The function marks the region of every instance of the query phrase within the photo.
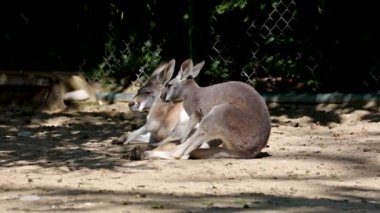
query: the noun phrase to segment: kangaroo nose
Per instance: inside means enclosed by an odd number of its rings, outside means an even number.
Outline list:
[[[132,111],[136,111],[139,106],[138,102],[137,102],[133,100],[129,102],[128,105],[130,110]]]
[[[166,95],[165,94],[161,94],[160,96],[161,100],[166,101],[165,98],[166,100]]]
[[[161,92],[160,98],[162,99],[160,100],[166,101],[166,98],[168,93],[168,89],[166,86]]]

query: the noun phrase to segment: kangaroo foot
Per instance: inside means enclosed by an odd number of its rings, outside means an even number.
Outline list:
[[[142,159],[146,159],[144,160],[151,159],[165,159],[167,160],[171,159],[175,159],[171,154],[170,152],[162,151],[144,151],[142,155]]]

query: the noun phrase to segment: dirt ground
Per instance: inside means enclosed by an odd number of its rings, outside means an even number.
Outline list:
[[[34,112],[23,109],[4,107],[0,109],[0,212],[199,212],[203,213],[210,212],[380,212],[380,114],[378,109],[368,110],[358,107],[330,105],[307,106],[297,105],[271,106],[272,132],[268,146],[264,150],[261,158],[242,160],[150,160],[138,161],[130,160],[137,145],[111,145],[111,141],[125,132],[135,129],[144,122],[144,114],[133,114],[128,112],[126,102],[100,106],[90,104],[58,113]]]

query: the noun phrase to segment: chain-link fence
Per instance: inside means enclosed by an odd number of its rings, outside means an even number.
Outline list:
[[[139,39],[138,35],[132,43],[128,39],[119,45],[123,52],[120,57],[135,55],[140,52],[132,61],[140,60],[140,68],[128,66],[127,72],[132,72],[139,77],[149,75],[153,68],[161,60],[177,59],[177,64],[190,57],[196,60],[206,60],[205,71],[200,79],[205,85],[230,80],[238,80],[247,82],[255,86],[259,90],[269,92],[296,92],[354,90],[350,85],[355,84],[358,91],[377,91],[380,86],[379,61],[379,54],[376,55],[376,47],[369,46],[379,41],[373,36],[377,34],[370,29],[366,31],[357,31],[356,38],[347,23],[351,24],[350,19],[347,20],[341,17],[349,18],[349,13],[333,3],[325,5],[318,1],[305,2],[301,0],[247,1],[243,0],[225,1],[211,1],[203,2],[195,0],[191,0],[186,3],[175,3],[179,9],[174,13],[169,8],[170,2],[150,2],[151,22],[148,26],[150,30],[145,30],[145,40]],[[368,44],[357,38],[372,36]],[[173,15],[171,19],[162,18],[169,12]],[[121,64],[116,60],[112,65]],[[146,48],[147,43],[154,48]],[[151,63],[149,68],[143,65]],[[126,45],[129,50],[125,52]]]
[[[211,21],[210,29],[212,37],[214,40],[209,57],[211,61],[218,61],[221,67],[228,67],[234,69],[236,73],[230,75],[240,75],[241,79],[256,85],[259,78],[265,78],[268,84],[268,79],[284,81],[291,78],[294,80],[304,77],[306,78],[301,80],[309,81],[309,86],[318,86],[316,85],[311,85],[316,72],[318,72],[319,66],[319,57],[317,52],[309,51],[304,51],[306,47],[299,43],[296,37],[295,28],[298,27],[297,22],[298,15],[297,10],[297,4],[295,0],[279,0],[274,3],[268,4],[259,4],[247,5],[245,10],[238,11],[246,16],[232,17],[227,14],[223,16],[215,13],[211,17]],[[235,19],[231,25],[241,25],[237,27],[232,27],[223,23],[228,18]],[[224,27],[231,29],[235,28],[235,32],[226,32]],[[234,33],[238,33],[231,36],[227,34]]]
[[[178,1],[154,1],[150,0],[132,1],[106,0],[108,1],[89,1],[63,2],[61,7],[51,4],[14,5],[3,12],[3,26],[0,38],[1,69],[63,70],[78,68],[96,79],[114,78],[116,83],[123,82],[130,83],[136,79],[150,74],[159,63],[175,58],[178,64],[190,57],[196,62],[206,59],[206,65],[199,79],[200,83],[210,84],[230,80],[239,80],[249,82],[260,90],[281,92],[298,91],[378,91],[380,87],[380,31],[377,23],[380,18],[374,3],[341,2],[332,0],[317,1],[289,0],[260,0],[202,1],[198,0]],[[74,11],[77,16],[67,16],[67,11]],[[49,14],[39,12],[49,10]]]
[[[266,66],[263,62],[269,57],[266,53],[264,45],[266,42],[276,38],[279,39],[286,37],[286,35],[292,32],[294,23],[296,21],[295,12],[295,7],[296,3],[292,0],[288,1],[284,0],[275,4],[266,11],[262,12],[268,14],[263,23],[259,23],[257,20],[253,20],[251,24],[247,30],[247,35],[253,39],[255,38],[254,42],[254,46],[250,52],[252,56],[250,60],[257,62],[252,67],[251,63],[244,67],[242,74],[248,79],[246,80],[251,80],[254,75],[260,72],[259,69],[263,70],[264,73],[269,74],[270,67]],[[254,38],[253,34],[258,34]],[[301,56],[301,53],[298,54]]]
[[[264,90],[275,91],[301,91],[326,90],[341,90],[353,83],[363,90],[375,90],[380,87],[379,59],[376,55],[376,47],[370,47],[368,41],[358,41],[359,37],[369,39],[369,34],[376,35],[374,30],[351,32],[353,28],[345,25],[351,20],[342,18],[347,16],[348,12],[338,10],[340,5],[328,5],[331,14],[327,14],[325,7],[317,2],[306,3],[296,0],[277,0],[272,2],[262,1],[247,1],[244,7],[228,11],[222,14],[214,12],[211,16],[210,21],[211,49],[207,56],[212,63],[219,65],[221,74],[230,79],[237,79],[249,82]],[[361,24],[359,20],[354,20],[361,25],[368,25],[368,23]],[[376,43],[377,39],[370,41]]]

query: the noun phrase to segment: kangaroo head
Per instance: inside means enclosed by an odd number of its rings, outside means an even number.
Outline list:
[[[197,77],[205,62],[203,61],[194,66],[193,67],[193,63],[191,59],[187,59],[187,60],[183,62],[178,73],[176,77],[169,81],[165,86],[166,86],[163,93],[162,92],[161,98],[165,101],[170,101],[177,102],[182,101],[182,94],[184,86],[186,82],[193,81],[194,78]]]
[[[129,104],[130,111],[148,111],[152,106],[156,100],[156,99],[160,97],[162,90],[167,83],[171,78],[173,74],[175,65],[175,61],[173,58],[170,62],[159,65],[157,69],[153,72],[151,76],[138,91],[136,95]]]

